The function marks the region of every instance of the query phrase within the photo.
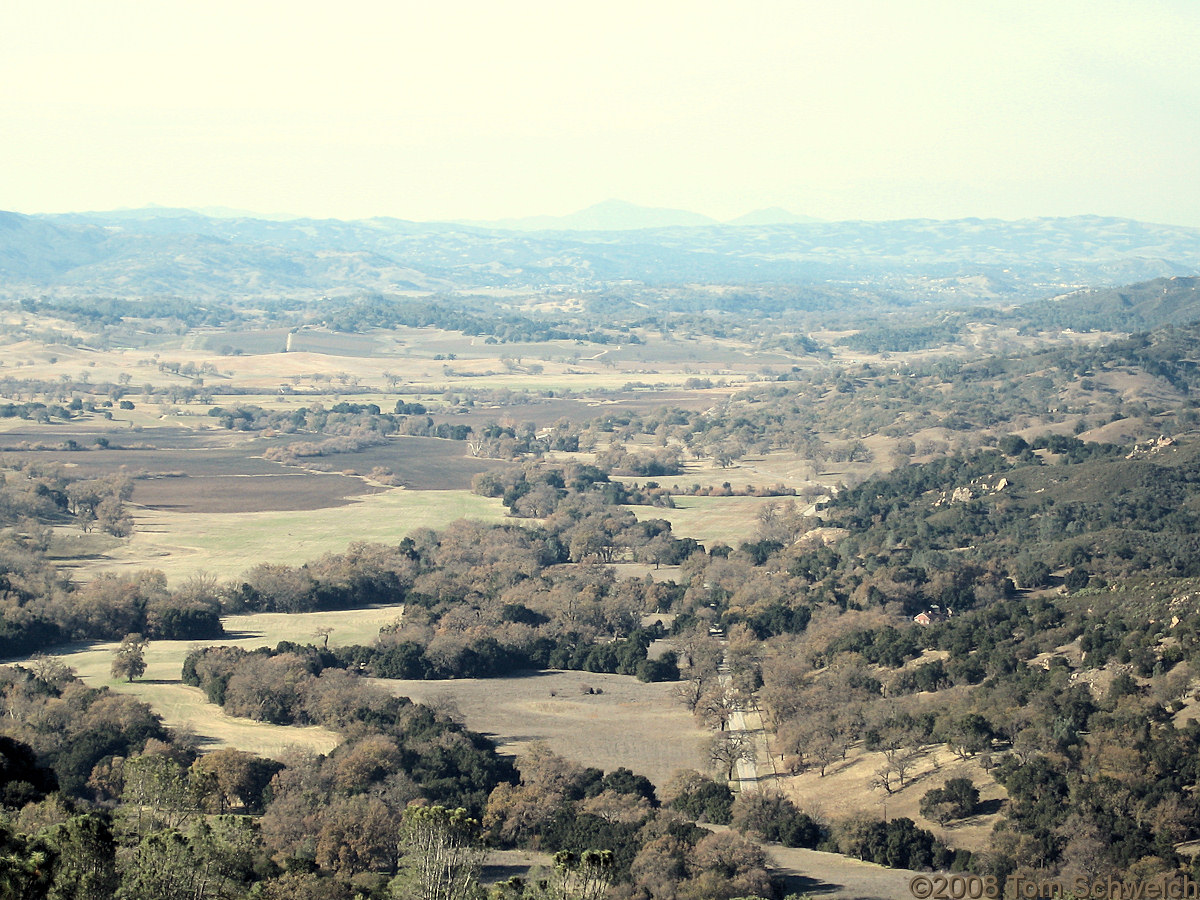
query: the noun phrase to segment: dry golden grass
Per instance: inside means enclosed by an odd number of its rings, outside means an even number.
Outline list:
[[[376,680],[379,685],[395,693],[428,702],[452,701],[469,727],[494,736],[502,752],[518,755],[534,741],[546,741],[554,751],[583,764],[611,770],[623,765],[663,786],[679,768],[704,769],[703,750],[709,736],[671,695],[672,684],[645,684],[627,676],[568,671],[553,671],[506,679],[435,681]],[[292,614],[258,614],[225,618],[228,637],[213,642],[153,641],[146,651],[146,675],[133,683],[113,681],[110,672],[115,642],[63,647],[55,654],[91,685],[104,685],[147,702],[168,726],[194,732],[208,749],[228,746],[277,757],[298,746],[325,753],[338,744],[339,736],[323,728],[278,726],[227,716],[199,691],[180,682],[183,658],[195,646],[220,645],[245,647],[273,646],[283,640],[313,642],[317,628],[331,627],[330,646],[371,642],[381,627],[394,621],[403,609],[402,605],[361,610]],[[585,684],[599,692],[585,694]]]
[[[615,571],[618,580],[634,579],[643,580],[648,577],[654,581],[678,581],[680,577],[681,566],[657,566],[650,564],[627,562],[619,562],[610,565]]]
[[[654,334],[636,348],[576,344],[572,340],[529,344],[489,344],[482,338],[437,329],[400,327],[357,335],[334,335],[321,329],[306,328],[296,338],[297,351],[223,355],[212,348],[221,346],[220,329],[198,329],[179,337],[165,338],[153,346],[99,350],[25,340],[6,345],[5,354],[18,377],[52,380],[63,374],[76,378],[85,372],[92,383],[115,382],[120,374],[130,375],[133,388],[188,384],[192,379],[158,370],[160,361],[215,367],[220,375],[205,377],[210,390],[226,384],[262,390],[265,395],[279,395],[280,389],[295,390],[300,398],[315,388],[323,392],[344,383],[383,391],[387,382],[384,371],[402,379],[406,391],[438,392],[482,387],[506,387],[515,390],[565,390],[618,389],[633,380],[678,385],[697,374],[718,375],[736,383],[757,375],[763,365],[799,362],[773,351],[758,351],[750,345],[739,345],[718,364],[705,360],[714,351],[710,343],[699,339],[666,341]],[[69,323],[42,320],[46,324],[90,340]],[[340,352],[370,352],[370,356],[342,355],[305,349],[322,345]],[[535,364],[542,369],[535,374],[528,369]],[[354,349],[338,350],[342,343]]]
[[[640,520],[661,518],[671,522],[675,537],[691,537],[709,547],[719,541],[733,546],[742,541],[752,539],[758,528],[760,511],[770,502],[778,502],[778,498],[681,496],[674,498],[676,509],[653,507],[631,507]]]
[[[681,474],[649,478],[645,477],[616,476],[615,480],[641,484],[649,480],[672,489],[687,489],[695,485],[707,488],[720,487],[727,483],[737,490],[744,490],[748,485],[763,488],[779,485],[799,490],[828,482],[820,477],[812,461],[790,451],[773,451],[766,455],[745,457],[725,468],[715,465],[710,457],[684,461]],[[652,438],[621,441],[629,449],[641,448],[652,449],[656,447]],[[563,458],[591,460],[588,454],[564,454]]]
[[[893,869],[833,853],[772,845],[767,849],[784,881],[787,894],[818,897],[822,900],[860,900],[864,898],[906,898],[912,896],[908,886],[915,872],[905,869]]]
[[[1003,799],[1007,796],[1003,788],[974,759],[960,760],[942,745],[927,749],[904,787],[891,794],[869,788],[871,780],[884,763],[883,754],[856,748],[850,750],[846,760],[830,768],[823,778],[815,768],[795,776],[781,776],[776,783],[801,809],[827,821],[836,821],[857,815],[882,816],[885,811],[888,818],[907,817],[935,834],[949,846],[972,850],[986,849],[990,844],[992,829],[999,817],[998,813],[975,816],[963,821],[943,826],[922,817],[919,812],[920,799],[930,789],[942,787],[949,778],[969,777],[980,790],[981,802]]]
[[[0,433],[6,432],[19,429],[26,427],[28,423],[24,420],[15,417],[13,418],[0,418]],[[0,398],[7,400],[8,398]]]
[[[262,755],[277,757],[297,746],[326,753],[340,742],[336,734],[319,727],[296,727],[275,725],[225,715],[220,708],[208,702],[201,689],[185,685],[179,680],[182,660],[190,644],[183,642],[152,642],[146,653],[147,668],[143,677],[133,683],[112,680],[109,670],[116,644],[91,645],[61,654],[62,661],[72,667],[83,680],[93,686],[105,685],[118,692],[130,695],[150,705],[168,727],[196,734],[205,749],[233,747]]]
[[[403,613],[403,603],[356,610],[339,610],[304,613],[261,613],[224,617],[223,623],[229,638],[214,643],[241,646],[249,648],[275,644],[281,641],[313,642],[316,629],[330,628],[329,646],[371,643],[382,627],[392,624]]]
[[[480,879],[482,884],[488,885],[504,881],[515,876],[528,882],[553,870],[553,861],[551,853],[517,849],[507,850],[490,849],[487,853]]]
[[[710,737],[671,695],[671,683],[646,684],[628,676],[569,671],[550,671],[503,679],[436,681],[377,680],[378,685],[417,701],[452,700],[469,728],[491,735],[503,753],[519,755],[534,741],[545,741],[554,752],[583,764],[610,770],[623,766],[646,776],[661,788],[678,769],[705,769],[703,749]],[[590,695],[582,692],[585,685],[604,692]]]
[[[330,646],[371,642],[381,627],[394,621],[404,609],[402,605],[359,610],[292,614],[270,613],[225,617],[226,638],[210,641],[151,641],[145,655],[147,669],[143,676],[134,682],[112,680],[110,670],[116,643],[89,643],[60,648],[55,654],[89,685],[108,687],[148,703],[168,727],[189,731],[197,735],[205,749],[231,747],[277,758],[296,746],[318,752],[328,752],[340,742],[338,734],[318,726],[281,726],[225,715],[220,708],[208,702],[202,691],[179,681],[184,658],[193,647],[209,645],[239,646],[248,649],[276,645],[279,641],[314,642],[317,628],[332,628],[329,639]]]

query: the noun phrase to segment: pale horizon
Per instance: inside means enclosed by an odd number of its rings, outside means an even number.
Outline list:
[[[489,219],[447,218],[413,219],[386,214],[356,217],[322,216],[308,216],[279,211],[263,211],[217,206],[202,206],[170,205],[151,202],[141,206],[124,206],[107,209],[77,209],[44,211],[2,210],[30,216],[100,216],[117,213],[132,213],[153,210],[184,210],[212,218],[244,218],[268,221],[368,221],[372,219],[392,219],[424,225],[453,224],[486,226],[490,224],[544,218],[563,218],[609,202],[630,203],[620,198],[608,198],[590,206],[560,214],[534,214],[527,216]],[[1099,218],[1133,221],[1148,225],[1185,228],[1200,228],[1200,226],[1122,216],[1105,216],[1095,213],[1081,212],[1059,215],[1002,217],[966,215],[942,218],[927,216],[901,216],[886,218],[831,219],[811,217],[809,221],[795,224],[832,225],[844,223],[890,223],[908,221],[989,221],[1010,223],[1042,219]],[[761,207],[724,219],[713,218],[716,225],[729,225],[742,216],[775,208],[801,217],[806,214],[777,206]],[[697,210],[674,207],[650,207],[639,204],[631,204],[640,208],[708,215]]]
[[[35,214],[163,207],[219,207],[306,218],[478,221],[567,215],[608,200],[700,213],[722,222],[770,206],[829,221],[1104,216],[1200,227],[1200,29],[1200,6],[1185,2],[937,3],[850,2],[833,8],[823,3],[614,3],[569,7],[545,2],[463,3],[436,9],[424,4],[209,3],[149,5],[122,0],[103,5],[51,1],[7,10],[0,45],[0,209]]]

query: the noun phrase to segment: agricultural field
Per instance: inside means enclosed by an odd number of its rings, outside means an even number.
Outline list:
[[[33,339],[11,344],[2,375],[73,383],[63,396],[88,396],[88,383],[126,381],[135,407],[50,425],[14,418],[0,420],[0,450],[10,462],[60,465],[74,477],[94,478],[122,474],[135,478],[132,502],[133,536],[116,544],[59,529],[55,553],[78,580],[101,572],[156,568],[176,584],[199,570],[227,579],[262,561],[298,564],[357,540],[395,542],[418,527],[441,527],[462,516],[498,522],[505,513],[498,503],[469,494],[473,476],[511,463],[472,456],[465,442],[395,435],[387,443],[285,465],[262,454],[313,436],[228,431],[207,413],[215,406],[255,405],[285,411],[347,399],[391,409],[397,400],[425,402],[435,421],[480,428],[490,423],[550,425],[558,421],[648,412],[667,404],[702,411],[727,400],[741,378],[755,376],[757,366],[794,361],[774,350],[761,357],[748,345],[713,346],[695,338],[666,339],[649,332],[642,343],[592,346],[574,341],[504,344],[441,329],[400,327],[354,334],[315,328],[196,328],[182,335],[144,335],[143,346],[110,347],[44,345]],[[731,542],[752,530],[760,501],[750,498],[686,498],[669,515],[680,535]],[[692,463],[677,484],[775,483],[804,484],[815,473],[801,461],[758,458],[724,471]],[[455,389],[511,390],[504,404],[450,405]],[[194,383],[180,371],[199,372],[210,402],[170,402],[163,395]],[[731,382],[682,388],[701,356]],[[651,368],[655,387],[629,387]],[[32,328],[36,320],[22,314],[14,326]]]
[[[395,489],[362,495],[345,505],[313,506],[300,512],[294,507],[283,510],[228,512],[195,512],[171,509],[134,509],[135,531],[126,542],[107,551],[102,557],[69,562],[81,579],[102,571],[131,571],[144,568],[163,570],[171,584],[176,584],[201,571],[227,580],[264,561],[299,566],[326,553],[343,552],[350,543],[359,541],[395,544],[418,528],[443,528],[458,519],[469,518],[484,521],[501,521],[506,515],[499,501],[483,498],[464,491],[409,491]],[[353,480],[337,475],[311,476],[308,483],[320,478],[336,481]]]
[[[347,504],[355,497],[379,492],[381,488],[366,483],[360,478],[335,474],[296,473],[288,474],[170,475],[138,479],[135,492],[137,505],[148,513],[174,511],[193,514],[229,514],[326,509]]]
[[[395,481],[404,487],[416,491],[447,491],[470,490],[473,477],[482,472],[511,466],[507,461],[473,457],[469,454],[466,442],[423,437],[401,436],[392,438],[385,444],[350,453],[339,454],[319,461],[340,471],[350,469],[365,474],[378,467],[395,473]]]
[[[123,372],[135,387],[191,384],[191,378],[158,368],[166,360],[215,373],[205,376],[207,388],[217,393],[232,386],[301,392],[333,387],[385,389],[389,372],[411,390],[435,392],[482,386],[527,390],[577,391],[620,390],[631,381],[649,381],[677,389],[695,375],[723,379],[732,384],[757,379],[767,370],[813,365],[812,358],[757,348],[749,344],[718,345],[708,339],[664,339],[650,332],[642,344],[591,344],[573,341],[490,343],[481,337],[433,328],[374,329],[352,334],[307,327],[289,334],[291,329],[198,329],[181,336],[156,335],[131,346],[95,347],[47,345],[33,339],[8,344],[5,372],[25,378],[56,378],[65,372],[95,382],[116,381]]]
[[[311,460],[313,467],[288,465],[263,457],[263,452],[300,439],[296,436],[267,437],[213,427],[213,419],[194,419],[199,428],[168,426],[119,431],[97,427],[21,425],[2,434],[9,463],[62,466],[73,477],[92,478],[123,474],[133,478],[132,514],[135,530],[126,542],[105,547],[105,552],[63,562],[82,579],[97,571],[126,571],[143,567],[163,569],[174,582],[200,570],[229,578],[262,561],[300,564],[324,553],[341,551],[352,541],[396,542],[419,527],[440,528],[464,516],[494,522],[504,515],[499,503],[469,493],[474,474],[508,465],[502,461],[471,458],[465,442],[396,435],[383,445]],[[391,472],[386,485],[365,477],[375,469]],[[58,547],[72,546],[72,528],[63,527]],[[108,441],[104,449],[95,444],[98,437]]]

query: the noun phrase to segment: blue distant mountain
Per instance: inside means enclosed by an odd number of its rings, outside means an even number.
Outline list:
[[[983,302],[1020,302],[1093,287],[1124,285],[1156,278],[1200,275],[1200,229],[1102,217],[818,222],[777,209],[762,210],[724,224],[694,213],[609,201],[572,215],[487,223],[431,223],[382,218],[355,221],[214,216],[187,209],[156,208],[48,216],[0,212],[0,296],[23,298],[42,292],[113,295],[242,296],[323,295],[367,291],[604,290],[616,283],[651,286],[708,285],[753,286],[769,291],[785,285],[839,285],[850,294],[862,286],[864,303],[886,294],[906,303],[942,303],[969,296]]]

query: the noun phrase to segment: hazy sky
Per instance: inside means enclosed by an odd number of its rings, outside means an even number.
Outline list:
[[[1200,2],[1155,0],[791,2],[520,2],[291,2],[148,0],[0,0],[0,209],[42,212],[162,205],[215,206],[338,218],[386,215],[418,220],[564,214],[608,198],[695,210],[723,219],[773,204],[827,219],[1101,214],[1200,227]]]

